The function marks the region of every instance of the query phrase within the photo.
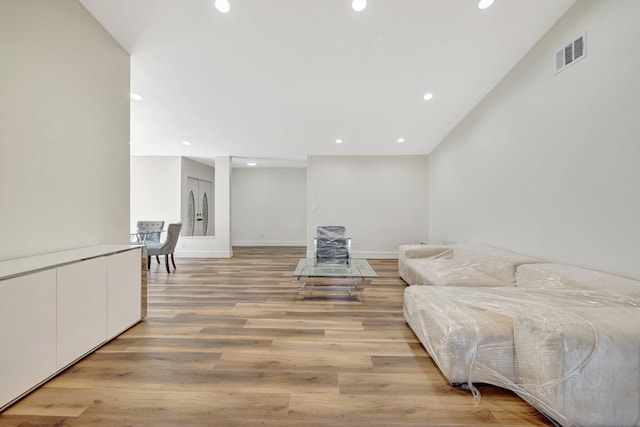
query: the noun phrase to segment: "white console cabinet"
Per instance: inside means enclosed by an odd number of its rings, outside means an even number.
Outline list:
[[[100,257],[70,264],[57,269],[57,368],[62,369],[83,355],[88,351],[102,344],[106,340],[107,284],[107,264],[106,257]]]
[[[42,383],[143,319],[142,294],[147,289],[142,282],[142,248],[118,245],[85,248],[40,256],[0,262],[0,393],[0,411]]]
[[[142,295],[140,291],[141,277],[141,260],[139,252],[134,256],[129,251],[107,257],[107,296],[106,331],[107,339],[113,338],[140,320],[141,314]],[[146,262],[146,256],[142,261]]]
[[[0,407],[50,376],[56,369],[56,274],[54,269],[0,282],[0,333],[2,349],[0,353]]]

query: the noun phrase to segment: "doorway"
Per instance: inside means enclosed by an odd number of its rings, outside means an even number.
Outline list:
[[[188,177],[187,192],[187,207],[186,236],[214,236],[213,197],[213,182],[191,177]]]

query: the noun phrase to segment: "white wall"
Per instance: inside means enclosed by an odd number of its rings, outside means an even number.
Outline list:
[[[575,5],[503,81],[445,140],[430,156],[429,173],[429,237],[432,242],[447,240],[482,242],[553,260],[640,278],[640,199],[639,195],[640,169],[638,162],[640,158],[640,52],[636,45],[640,37],[640,2],[633,0],[604,1],[580,0]],[[565,44],[587,30],[587,58],[554,76],[554,53]]]
[[[131,156],[131,177],[130,181],[131,195],[131,203],[130,226],[131,231],[136,230],[136,222],[140,220],[147,221],[165,220],[165,228],[170,223],[181,222],[181,212],[180,208],[181,198],[181,158],[176,156]]]
[[[231,215],[230,196],[231,186],[230,182],[231,178],[231,157],[227,156],[219,156],[214,159],[215,163],[214,174],[214,198],[215,236],[181,236],[176,251],[176,256],[180,257],[201,258],[228,258],[232,256],[231,237]]]
[[[232,240],[234,245],[243,246],[306,246],[306,168],[233,168],[232,173]]]
[[[312,256],[313,239],[318,225],[344,225],[352,239],[354,255],[358,257],[375,258],[396,258],[399,244],[427,240],[427,196],[428,156],[309,156],[307,162],[307,235],[308,255]]]
[[[173,222],[181,222],[183,181],[188,176],[212,178],[208,174],[214,170],[214,198],[215,236],[181,236],[176,247],[175,257],[227,258],[232,256],[230,240],[230,179],[231,161],[229,156],[215,157],[215,169],[181,157],[169,156],[132,156],[131,161],[131,226],[134,231],[136,220],[164,220],[166,224]]]
[[[0,260],[15,258],[103,243],[128,243],[129,209],[129,56],[76,0],[17,0],[0,2],[0,233],[4,241],[0,248]]]

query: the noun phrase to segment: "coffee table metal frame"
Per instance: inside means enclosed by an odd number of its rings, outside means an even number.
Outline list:
[[[366,285],[371,284],[371,278],[378,277],[373,269],[365,259],[352,259],[350,265],[342,264],[320,264],[316,265],[313,258],[300,259],[292,278],[290,282],[304,285],[298,288],[298,290],[306,293],[303,298],[313,298],[313,291],[334,292],[346,292],[349,298],[357,298],[357,293],[364,291]]]

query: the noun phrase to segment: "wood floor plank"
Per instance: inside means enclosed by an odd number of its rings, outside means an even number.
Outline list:
[[[220,357],[220,361],[216,365],[218,369],[222,369],[235,370],[239,369],[248,370],[274,370],[297,371],[322,371],[337,372],[344,370],[359,372],[366,371],[370,371],[373,367],[370,357],[366,356],[343,355],[338,353],[329,355],[307,355],[301,358],[299,355],[275,354],[271,353],[263,354],[255,354],[226,352]]]
[[[328,394],[316,395],[305,393],[295,393],[291,395],[290,411],[303,416],[322,417],[330,419],[363,419],[376,420],[380,422],[385,420],[398,422],[403,420],[414,421],[421,420],[424,424],[439,425],[471,425],[470,420],[473,420],[473,425],[497,425],[498,421],[490,411],[481,407],[469,406],[463,397],[448,395],[441,395],[428,400],[423,397],[408,396],[404,395],[400,398],[391,399],[387,396],[373,395],[334,395]]]
[[[335,330],[326,330],[325,335],[326,338],[333,341],[354,341],[361,340],[369,342],[418,342],[418,340],[411,332],[404,329],[390,331],[368,330],[359,331],[339,330]]]
[[[5,412],[11,415],[29,415],[51,413],[57,408],[75,410],[67,402],[77,402],[78,410],[82,410],[83,415],[91,418],[92,414],[105,418],[111,418],[113,422],[123,426],[128,418],[118,416],[118,412],[129,413],[129,420],[142,416],[147,418],[148,424],[154,424],[153,419],[155,413],[160,412],[169,416],[173,412],[178,420],[181,415],[186,418],[209,415],[215,411],[217,416],[246,414],[250,415],[271,417],[279,415],[287,415],[290,396],[286,394],[253,392],[249,393],[169,391],[155,390],[148,391],[132,390],[99,390],[78,388],[59,390],[45,388],[33,394],[31,405],[19,403]],[[105,410],[98,409],[107,405],[111,409]],[[155,422],[161,423],[163,418],[157,418]],[[71,417],[66,413],[57,416]],[[138,422],[146,422],[143,417]],[[209,418],[210,422],[215,418]]]
[[[316,329],[349,330],[363,330],[364,328],[361,322],[348,320],[316,320],[294,319],[279,319],[258,318],[254,319],[249,319],[245,325],[244,328],[277,329]]]
[[[479,386],[483,398],[476,407],[469,391],[450,386],[406,323],[403,316],[404,283],[397,274],[397,260],[369,260],[378,275],[356,301],[339,296],[305,300],[290,279],[299,259],[305,256],[306,248],[290,247],[238,248],[231,259],[176,259],[177,271],[167,274],[163,265],[153,262],[148,274],[148,318],[0,414],[0,426],[265,426],[348,427],[469,426],[534,426],[551,425],[542,415],[511,392],[496,387]]]
[[[338,374],[340,393],[351,395],[359,394],[394,395],[413,395],[426,393],[430,386],[430,382],[425,381],[422,377],[410,374],[388,373],[355,373],[350,372]]]

